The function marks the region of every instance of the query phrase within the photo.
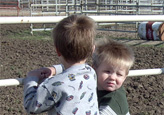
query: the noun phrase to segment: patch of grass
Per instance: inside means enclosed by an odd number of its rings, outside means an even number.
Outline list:
[[[11,71],[12,70],[15,70],[16,67],[14,66],[10,66]]]
[[[96,35],[95,40],[99,40],[100,39],[105,37],[102,35]]]
[[[18,39],[26,39],[30,40],[28,39],[37,40],[50,40],[51,38],[51,31],[45,31],[33,32],[33,36],[30,32],[31,31],[26,30],[26,31],[14,33],[8,35],[9,38]]]
[[[139,46],[146,47],[152,47],[151,43],[150,45],[148,44],[142,44]],[[164,44],[159,44],[155,45],[152,46],[162,48],[164,47]]]
[[[132,38],[120,37],[114,37],[111,39],[120,40],[133,40],[137,38]]]
[[[162,95],[164,98],[164,93]]]
[[[20,71],[16,72],[16,73],[18,77],[22,77],[23,75],[22,71]]]
[[[158,47],[163,48],[164,46],[164,42],[163,44],[155,45]]]
[[[32,36],[31,32],[30,34],[30,30],[24,30],[24,31],[22,30],[21,32],[17,32],[9,34],[7,37],[15,39],[35,40],[52,40],[51,35],[51,31],[34,31]],[[97,36],[96,34],[96,39],[94,40],[98,40],[106,37],[111,39],[118,40],[138,40],[133,38],[119,37],[112,37],[112,38],[109,36],[107,36],[103,34],[98,34]],[[134,43],[133,47],[134,46],[151,47],[153,46],[157,47],[162,48],[164,47],[164,43],[160,43],[156,45],[146,44],[140,44],[140,43],[136,45]]]

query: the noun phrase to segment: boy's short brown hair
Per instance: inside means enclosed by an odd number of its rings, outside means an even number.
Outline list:
[[[88,58],[92,53],[94,41],[95,34],[95,24],[93,20],[93,19],[83,15],[72,15],[60,21],[54,29],[52,35],[53,33],[54,44],[57,50],[59,51],[66,61],[76,62]]]
[[[124,67],[127,71],[127,75],[129,71],[129,70],[133,64],[134,62],[134,54],[132,50],[126,45],[117,41],[116,41],[109,39],[101,39],[101,41],[98,41],[96,47],[96,49],[93,55],[93,64],[94,68],[97,68],[102,62],[106,62],[107,64],[111,64],[115,67]]]

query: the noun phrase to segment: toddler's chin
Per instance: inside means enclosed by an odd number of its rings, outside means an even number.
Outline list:
[[[110,88],[112,87],[108,88],[110,87],[106,88],[107,91],[112,92],[116,90],[115,88]]]

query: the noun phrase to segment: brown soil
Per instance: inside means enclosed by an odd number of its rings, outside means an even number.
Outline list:
[[[54,50],[52,41],[40,40],[28,40],[14,39],[7,37],[8,34],[13,33],[21,32],[26,29],[29,29],[29,25],[24,24],[22,25],[1,25],[0,48],[0,79],[15,78],[21,77],[25,77],[27,72],[34,69],[45,66],[50,66],[54,64],[60,63]],[[128,77],[124,85],[126,89],[127,93],[128,102],[130,107],[130,113],[133,115],[164,115],[164,74],[158,75],[135,77]],[[26,115],[23,106],[23,86],[12,86],[10,87],[0,87],[0,115]],[[143,69],[156,68],[160,68],[164,67],[164,47],[159,47],[153,46],[145,47],[139,45],[135,46],[131,46],[135,53],[136,60],[134,65],[132,69]],[[103,35],[110,34],[112,37],[119,34],[112,32],[99,32],[98,35]],[[127,33],[123,34],[127,37],[134,36]],[[91,58],[87,63],[91,64]]]

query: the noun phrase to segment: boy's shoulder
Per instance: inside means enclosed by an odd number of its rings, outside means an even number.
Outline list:
[[[110,106],[111,109],[117,113],[127,113],[129,111],[128,106],[127,98],[126,97],[126,93],[123,86],[117,90],[112,92],[104,91],[98,91],[98,100],[99,106]]]
[[[54,77],[48,78],[45,82],[46,84],[50,84],[56,81],[62,81],[64,82],[69,81],[67,82],[71,81],[75,81],[78,79],[76,78],[81,79],[89,80],[89,78],[93,78],[96,79],[96,73],[94,69],[90,66],[87,64],[81,64],[73,66],[69,67],[71,68],[66,69],[65,70],[61,64],[59,65],[54,65],[54,66],[56,69],[57,75],[53,76]],[[90,77],[90,76],[94,76],[95,77]],[[78,77],[81,76],[83,77]]]
[[[100,98],[105,97],[103,98],[107,97],[111,97],[110,98],[117,96],[126,96],[126,93],[124,87],[123,86],[121,87],[120,88],[116,90],[111,92],[104,90],[98,90],[98,95]]]

